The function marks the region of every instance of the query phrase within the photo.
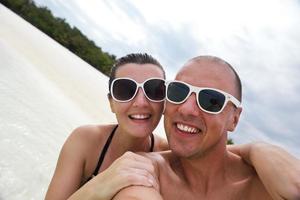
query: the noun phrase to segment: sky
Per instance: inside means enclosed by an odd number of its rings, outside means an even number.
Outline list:
[[[243,112],[237,130],[229,135],[237,143],[242,143],[261,140],[280,145],[298,157],[300,157],[300,122],[300,83],[298,79],[300,72],[300,0],[229,0],[225,1],[219,0],[187,0],[183,1],[171,0],[85,0],[33,0],[37,5],[48,7],[55,16],[65,19],[71,26],[75,26],[105,51],[118,57],[134,52],[146,52],[157,58],[165,68],[168,79],[173,79],[176,73],[185,62],[191,58],[200,55],[214,55],[222,58],[232,64],[240,76],[243,86]]]

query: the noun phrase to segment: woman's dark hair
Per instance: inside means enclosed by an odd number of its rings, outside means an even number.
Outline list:
[[[112,82],[115,78],[116,74],[116,70],[117,72],[118,68],[124,65],[129,63],[140,64],[151,64],[155,65],[161,69],[163,73],[163,77],[165,78],[165,72],[161,64],[155,58],[148,54],[144,53],[133,53],[122,57],[116,60],[115,64],[112,66],[109,81],[109,96],[111,91],[110,90]]]

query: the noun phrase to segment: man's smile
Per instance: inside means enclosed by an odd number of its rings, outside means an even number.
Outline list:
[[[191,134],[196,134],[201,132],[201,130],[195,127],[180,123],[176,123],[176,126],[180,131]]]

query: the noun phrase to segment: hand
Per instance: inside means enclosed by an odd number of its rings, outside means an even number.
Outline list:
[[[252,164],[250,158],[250,154],[253,147],[253,146],[261,144],[264,144],[261,142],[254,142],[256,143],[251,143],[236,145],[237,144],[231,145],[227,145],[227,148],[230,152],[235,154],[241,157],[242,157],[243,160],[249,164]]]
[[[140,155],[130,152],[126,152],[126,153],[114,161],[109,168],[99,174],[84,185],[81,189],[74,193],[74,198],[77,194],[76,193],[80,194],[80,196],[84,196],[83,194],[88,193],[93,197],[89,199],[112,199],[114,195],[122,189],[126,187],[134,185],[141,186],[152,187],[159,191],[159,187],[158,180],[153,163],[150,159]]]

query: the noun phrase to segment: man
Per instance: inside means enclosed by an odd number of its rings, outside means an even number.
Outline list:
[[[226,149],[227,132],[236,129],[242,109],[240,105],[242,92],[240,79],[232,67],[226,62],[219,58],[210,56],[199,56],[188,61],[176,76],[176,81],[167,82],[167,101],[164,119],[166,133],[171,151],[145,155],[152,160],[157,168],[160,188],[160,195],[155,189],[139,186],[128,187],[117,194],[114,199],[163,199],[167,200],[186,199],[273,199],[300,199],[300,186],[299,160],[291,156],[285,152],[275,147],[264,148],[264,144],[257,144],[253,148],[259,149],[254,151],[248,148],[242,149],[248,152],[250,160],[255,167],[257,172],[237,155],[230,152]],[[267,151],[271,151],[268,155],[276,154],[274,161],[262,154]],[[271,165],[275,162],[278,166]]]

